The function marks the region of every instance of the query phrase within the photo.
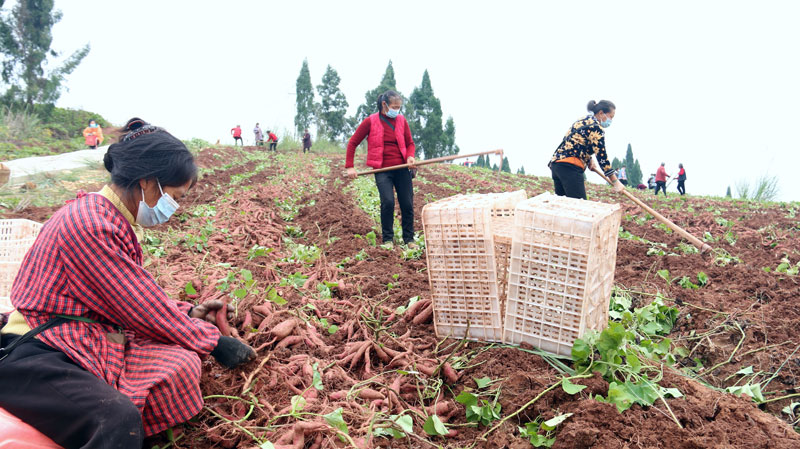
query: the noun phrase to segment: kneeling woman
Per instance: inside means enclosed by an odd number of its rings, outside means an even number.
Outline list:
[[[584,172],[587,166],[592,170],[596,167],[592,155],[596,156],[598,162],[605,175],[613,181],[615,192],[621,192],[624,188],[615,175],[614,170],[609,162],[605,145],[605,133],[604,129],[609,127],[615,114],[615,105],[611,102],[604,99],[599,102],[591,101],[586,105],[590,114],[574,123],[553,155],[549,164],[551,170],[556,195],[580,199],[586,199],[586,194],[584,180]]]
[[[377,103],[378,111],[365,119],[358,127],[348,142],[345,167],[349,175],[355,179],[354,158],[356,147],[367,137],[367,165],[375,170],[408,163],[413,166],[415,162],[415,146],[408,123],[399,112],[404,100],[397,92],[390,90],[379,96]],[[396,191],[401,212],[402,236],[404,243],[413,245],[414,235],[413,188],[411,171],[407,167],[374,174],[379,193],[382,233],[382,243],[392,243],[394,235],[394,192]]]
[[[232,338],[221,336],[218,328],[205,320],[210,311],[225,306],[220,301],[199,306],[171,300],[142,266],[142,251],[134,232],[134,225],[151,226],[166,222],[178,207],[178,201],[196,181],[197,171],[193,157],[181,141],[159,128],[133,118],[124,129],[128,133],[108,150],[103,162],[111,174],[111,183],[95,194],[83,195],[61,208],[46,222],[22,264],[10,294],[15,310],[3,330],[0,366],[0,406],[63,446],[94,448],[141,448],[144,437],[163,431],[196,415],[203,403],[199,385],[201,358],[210,354],[223,364],[231,368],[256,356],[252,348]]]

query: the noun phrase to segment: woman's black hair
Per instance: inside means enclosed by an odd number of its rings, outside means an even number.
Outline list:
[[[378,112],[382,112],[382,106],[383,102],[390,104],[393,98],[400,98],[402,101],[402,96],[397,92],[393,90],[388,90],[380,95],[377,100],[377,108]]]
[[[95,122],[95,119],[89,119],[88,123],[87,124],[87,125],[91,125],[92,122]]]
[[[131,193],[137,189],[140,180],[156,178],[162,187],[167,186],[175,187],[182,186],[191,181],[193,185],[197,178],[197,168],[192,154],[182,142],[162,128],[151,125],[143,120],[135,117],[129,120],[124,127],[119,130],[122,136],[118,142],[110,145],[104,157],[104,166],[111,174],[111,180],[116,185]]]
[[[610,110],[615,110],[616,108],[613,102],[606,100],[602,100],[598,102],[591,100],[587,106],[587,111],[594,113],[603,112],[608,113],[612,111]]]

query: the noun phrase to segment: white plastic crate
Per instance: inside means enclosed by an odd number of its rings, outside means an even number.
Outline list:
[[[8,219],[0,221],[0,313],[11,311],[10,294],[12,285],[25,255],[33,244],[41,229],[42,224],[27,219]]]
[[[556,196],[546,193],[518,204],[516,213],[511,255],[508,296],[504,320],[504,342],[511,344],[527,343],[553,353],[569,355],[574,341],[588,329],[602,330],[608,323],[608,309],[614,274],[618,233],[621,217],[621,210],[619,204],[607,204]]]
[[[494,230],[503,228],[502,222],[512,220],[515,203],[526,198],[524,191],[510,193],[458,195],[427,204],[423,209],[422,218],[426,244],[426,251],[434,314],[434,327],[437,336],[490,341],[502,341],[502,304],[505,294],[504,284],[497,282],[505,273],[505,269],[498,271],[498,256]],[[501,259],[508,255],[498,254]]]

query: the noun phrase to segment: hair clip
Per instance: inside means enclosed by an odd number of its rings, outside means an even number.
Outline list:
[[[126,142],[134,139],[142,135],[156,132],[160,131],[164,131],[164,129],[160,127],[148,124],[140,127],[135,130],[130,132],[123,137],[122,142]]]

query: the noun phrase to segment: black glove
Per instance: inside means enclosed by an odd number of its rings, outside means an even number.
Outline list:
[[[218,344],[210,354],[221,364],[229,368],[233,368],[241,364],[249,361],[255,358],[256,354],[255,350],[246,344],[232,337],[220,336]]]

